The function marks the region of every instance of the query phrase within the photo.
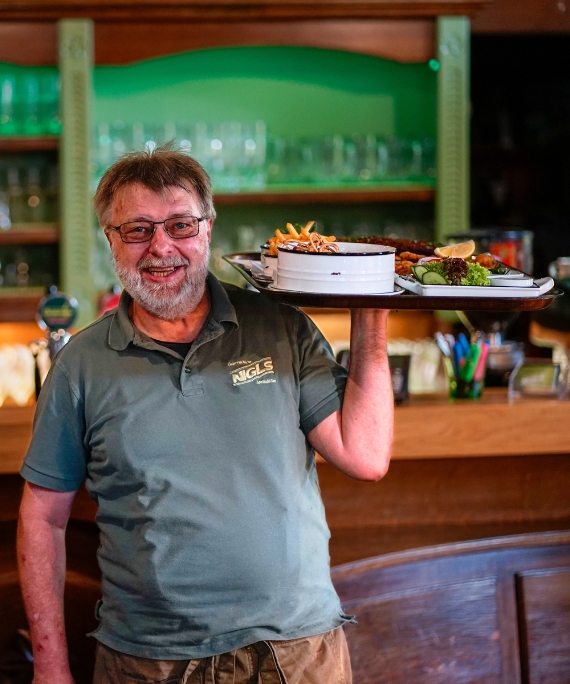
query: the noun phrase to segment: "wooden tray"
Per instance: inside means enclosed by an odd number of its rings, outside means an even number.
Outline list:
[[[260,252],[243,252],[226,255],[222,257],[243,276],[245,280],[258,290],[263,295],[282,303],[302,307],[327,308],[374,308],[408,310],[442,310],[514,312],[519,311],[534,311],[546,308],[564,293],[559,289],[555,288],[545,294],[535,298],[507,297],[496,298],[460,297],[432,297],[417,295],[407,291],[397,295],[370,294],[366,295],[320,294],[273,290],[268,287],[271,281],[254,276],[249,266],[250,261],[260,262]]]

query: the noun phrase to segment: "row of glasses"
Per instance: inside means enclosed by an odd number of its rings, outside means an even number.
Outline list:
[[[232,193],[244,190],[264,190],[266,182],[266,157],[267,137],[265,121],[246,123],[238,121],[229,121],[214,125],[198,122],[192,124],[169,122],[158,124],[139,122],[127,124],[121,121],[110,123],[101,121],[96,128],[93,149],[92,172],[96,184],[108,167],[123,154],[132,150],[152,149],[165,142],[174,141],[180,148],[198,160],[210,175],[215,191]]]
[[[23,75],[12,73],[5,73],[0,79],[0,135],[40,135],[45,134],[58,135],[61,131],[62,126],[60,112],[60,80],[58,74],[52,73],[37,75]]]
[[[267,182],[276,184],[313,183],[323,185],[332,184],[395,181],[432,180],[435,176],[435,141],[428,136],[410,140],[402,139],[394,136],[383,137],[370,134],[345,136],[338,134],[330,136],[296,137],[271,136],[268,141],[267,162]]]
[[[57,165],[49,162],[18,163],[14,160],[0,161],[0,230],[8,230],[13,226],[20,224],[37,224],[57,222],[58,218],[59,175]]]
[[[301,184],[336,185],[346,183],[362,183],[394,181],[432,181],[435,176],[435,140],[427,136],[410,139],[372,134],[343,136],[339,134],[327,136],[295,137],[268,135],[265,122],[246,123],[238,121],[229,121],[214,125],[203,122],[151,124],[136,122],[132,124],[116,121],[111,124],[104,122],[99,123],[95,132],[93,166],[95,183],[114,161],[127,151],[149,148],[171,140],[198,160],[209,173],[215,191],[233,193],[245,190],[260,191],[268,185]]]

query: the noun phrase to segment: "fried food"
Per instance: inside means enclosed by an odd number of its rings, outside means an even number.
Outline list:
[[[274,236],[267,241],[269,248],[267,254],[270,256],[277,256],[277,246],[291,241],[295,241],[294,249],[301,251],[322,251],[339,252],[335,245],[328,245],[337,249],[324,249],[325,243],[333,242],[337,239],[333,236],[322,236],[317,233],[310,232],[316,221],[308,221],[306,225],[298,230],[290,223],[286,223],[287,233],[283,233],[280,229],[276,229]]]
[[[483,253],[485,254],[480,254],[475,257],[475,261],[486,269],[490,270],[496,267],[498,262],[491,254],[487,254]]]
[[[406,252],[422,256],[433,256],[435,248],[433,244],[424,241],[408,239],[394,238],[379,236],[353,236],[349,237],[338,238],[336,242],[347,242],[384,245],[396,248],[396,256],[399,256]]]
[[[409,261],[415,263],[417,263],[420,259],[424,257],[424,255],[418,254],[416,254],[412,252],[404,251],[399,255],[402,260]]]
[[[295,244],[291,240],[291,249],[294,251],[328,253],[339,253],[340,249],[337,244],[333,244],[334,236],[325,237],[317,233],[311,233],[309,237],[309,241],[299,242]]]
[[[411,275],[412,271],[412,267],[416,264],[411,261],[401,259],[400,257],[396,257],[395,264],[395,273],[401,276]]]

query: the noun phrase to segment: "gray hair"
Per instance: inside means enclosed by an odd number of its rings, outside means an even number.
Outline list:
[[[215,219],[216,213],[213,202],[210,178],[205,170],[194,158],[179,150],[171,142],[155,148],[125,154],[108,169],[101,179],[94,197],[94,207],[100,223],[104,227],[109,226],[111,206],[117,192],[120,188],[137,183],[161,195],[170,187],[177,186],[189,192],[195,190],[203,217]]]

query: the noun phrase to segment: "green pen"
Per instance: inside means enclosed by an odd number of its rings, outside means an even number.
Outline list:
[[[473,378],[481,352],[481,346],[477,343],[472,343],[470,346],[468,355],[464,365],[461,371],[461,378],[466,382],[471,382]]]

